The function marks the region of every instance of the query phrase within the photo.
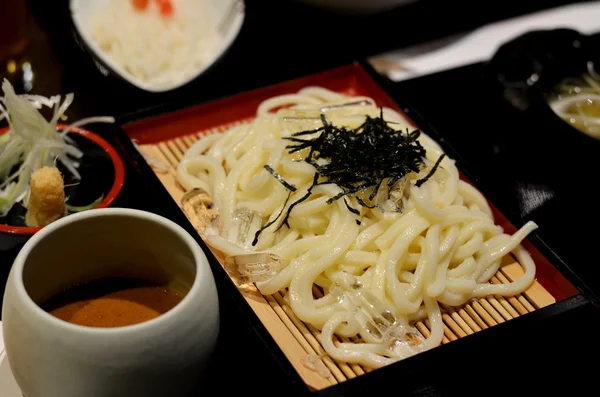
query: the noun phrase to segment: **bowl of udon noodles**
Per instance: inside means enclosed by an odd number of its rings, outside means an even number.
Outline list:
[[[503,97],[516,109],[538,124],[537,131],[531,131],[539,138],[561,145],[567,142],[581,148],[593,148],[595,151],[600,143],[600,54],[597,50],[600,44],[600,34],[592,35],[585,35],[570,29],[555,29],[529,32],[502,45],[487,65],[487,70],[495,84],[499,86]]]

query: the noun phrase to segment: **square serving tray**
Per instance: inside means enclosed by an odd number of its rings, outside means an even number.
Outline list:
[[[160,162],[167,167],[154,168],[155,174],[178,206],[185,191],[175,180],[175,170],[184,153],[194,142],[208,134],[219,133],[236,124],[249,122],[254,116],[259,103],[272,96],[295,92],[306,86],[317,85],[349,95],[366,95],[374,99],[378,105],[395,108],[414,120],[414,112],[392,100],[365,69],[357,63],[336,69],[282,83],[204,104],[173,110],[157,115],[148,114],[136,121],[129,122],[123,126],[125,132],[138,146],[143,156],[152,163]],[[283,299],[284,291],[268,296],[262,296],[255,287],[243,286],[232,280],[240,295],[276,344],[270,348],[279,349],[302,381],[307,391],[313,392],[335,390],[332,386],[344,383],[352,385],[355,378],[367,378],[384,370],[371,370],[358,365],[337,362],[326,355],[320,343],[320,331],[297,319]],[[519,317],[526,317],[545,308],[557,311],[562,303],[578,298],[579,291],[551,264],[552,260],[541,253],[531,239],[524,243],[533,256],[537,266],[537,278],[533,285],[522,294],[508,298],[494,296],[481,299],[476,299],[459,308],[446,308],[444,312],[444,334],[443,345],[482,331],[509,322]],[[513,260],[508,259],[490,282],[505,283],[518,278],[522,275],[522,267]],[[303,359],[309,354],[319,355],[333,376],[325,378],[303,365]],[[519,225],[513,225],[490,203],[495,213],[496,222],[510,233]],[[428,352],[391,365],[386,371],[408,365]],[[427,337],[429,331],[427,321],[416,324],[419,331]],[[463,179],[469,181],[469,170],[457,160]],[[415,125],[436,139],[437,134],[429,132],[425,124],[418,121]],[[215,257],[222,265],[224,258],[219,252],[213,251]],[[316,297],[323,293],[316,286],[313,291]],[[446,150],[451,157],[460,158],[450,150]],[[432,350],[442,350],[447,348],[443,346]],[[194,219],[188,219],[194,224]]]

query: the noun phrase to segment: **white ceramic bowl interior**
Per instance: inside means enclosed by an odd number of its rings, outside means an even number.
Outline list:
[[[104,5],[108,0],[70,0],[70,6],[71,16],[75,27],[80,37],[89,51],[100,60],[101,64],[95,63],[104,74],[109,74],[104,66],[108,67],[112,72],[136,87],[152,92],[164,92],[178,88],[197,78],[221,58],[233,43],[240,32],[245,16],[244,4],[243,0],[195,0],[204,1],[210,14],[206,17],[214,21],[217,27],[222,22],[227,28],[219,32],[222,39],[219,47],[211,60],[198,68],[194,74],[169,86],[154,87],[138,79],[127,72],[118,64],[92,40],[88,22],[90,15],[96,10]]]

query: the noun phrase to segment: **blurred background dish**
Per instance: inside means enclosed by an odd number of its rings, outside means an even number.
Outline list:
[[[242,0],[106,0],[70,0],[70,9],[75,28],[81,40],[82,47],[91,52],[98,67],[103,74],[113,73],[137,87],[150,92],[169,91],[189,83],[210,68],[229,48],[239,33],[244,19],[244,4]]]
[[[420,0],[295,0],[302,3],[303,3],[337,12],[371,14],[387,11],[402,5],[413,3]]]
[[[598,149],[597,140],[591,138],[600,138],[600,120],[599,116],[600,90],[598,72],[600,61],[597,51],[600,34],[587,35],[572,29],[533,30],[503,44],[487,64],[487,73],[500,91],[503,98],[527,117],[537,121],[541,127],[537,133],[538,138],[547,140],[550,136],[556,138],[556,153],[562,153],[568,141],[579,152],[591,150],[590,156]]]

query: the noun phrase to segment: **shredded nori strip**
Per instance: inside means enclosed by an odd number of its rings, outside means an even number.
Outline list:
[[[374,118],[367,116],[365,122],[357,128],[338,127],[328,122],[324,115],[320,115],[324,126],[314,130],[299,132],[285,138],[293,143],[287,146],[290,153],[309,148],[310,150],[304,161],[314,166],[319,177],[325,179],[327,183],[333,183],[341,188],[341,192],[327,201],[330,204],[347,195],[370,188],[369,202],[374,199],[379,188],[385,179],[389,179],[388,183],[392,185],[411,172],[418,172],[423,168],[426,151],[419,142],[420,130],[402,132],[390,127],[383,117],[383,112],[381,108],[379,117]],[[320,132],[316,137],[306,138],[303,136]],[[366,207],[374,208],[360,199],[360,204]]]
[[[276,222],[281,216],[291,196],[292,192],[293,191],[290,191],[287,197],[281,210],[277,216],[277,217],[260,228],[255,234],[254,238],[252,242],[252,246],[254,246],[257,244],[260,234],[267,228]]]
[[[441,162],[447,154],[443,153],[438,159],[432,168],[429,172],[424,178],[420,179],[416,182],[416,186],[419,187],[430,179],[430,178],[437,170]]]
[[[357,200],[359,204],[366,208],[371,209],[376,208],[376,206],[375,204],[371,205],[368,204],[363,201],[360,197],[356,197]]]
[[[316,129],[298,132],[284,138],[292,143],[286,147],[290,154],[306,149],[310,150],[303,160],[316,168],[313,182],[306,194],[289,206],[283,221],[276,231],[285,225],[289,227],[288,219],[293,208],[310,197],[315,186],[326,184],[334,184],[341,188],[341,192],[327,200],[328,205],[343,197],[347,208],[352,213],[360,215],[359,211],[349,206],[344,196],[373,188],[368,197],[369,202],[374,199],[382,183],[387,179],[388,188],[412,172],[419,172],[425,165],[426,150],[419,142],[420,130],[400,132],[389,126],[391,122],[384,120],[382,107],[379,116],[375,118],[367,116],[365,122],[355,129],[334,126],[321,114],[322,127]],[[416,186],[421,186],[435,173],[445,155],[443,153],[426,176],[416,182]],[[264,167],[288,190],[296,192],[296,188],[285,181],[269,166]],[[291,196],[291,191],[279,216],[258,231],[252,244],[255,245],[261,232],[280,218]],[[367,208],[375,208],[376,204],[367,202],[356,195],[355,198],[360,205]],[[360,220],[356,219],[357,225],[361,224]],[[314,137],[306,137],[319,133]]]
[[[347,201],[345,197],[344,200],[344,202],[348,210],[353,213],[357,215],[360,215],[360,211],[356,209],[351,207]]]
[[[265,171],[266,170],[272,175],[287,189],[293,192],[294,192],[298,189],[296,187],[290,184],[283,179],[272,167],[267,164],[267,165],[264,166]]]
[[[361,225],[361,221],[357,219],[356,220],[356,224],[360,226]]]
[[[290,227],[288,221],[290,214],[291,210],[297,205],[309,198],[312,193],[312,189],[316,186],[318,185],[318,180],[319,176],[318,173],[315,173],[312,184],[307,191],[307,193],[302,197],[290,205],[288,209],[285,217],[283,221],[280,225],[276,230],[277,232],[284,225],[285,225],[289,228]]]

